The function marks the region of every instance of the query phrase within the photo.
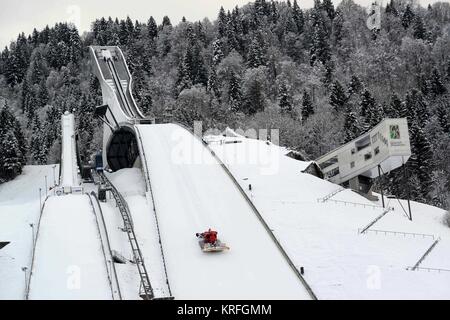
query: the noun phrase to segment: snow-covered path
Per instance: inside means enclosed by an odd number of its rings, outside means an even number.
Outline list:
[[[309,295],[247,203],[221,167],[209,152],[192,134],[176,125],[166,124],[164,125],[139,126],[147,159],[165,253],[169,279],[174,297],[178,299],[231,299],[310,299]],[[217,254],[205,254],[199,248],[195,234],[210,228],[218,230],[220,239],[231,247],[230,251]]]
[[[41,221],[30,285],[30,292],[29,299],[112,299],[111,290],[107,278],[107,272],[99,235],[94,215],[87,195],[67,195],[65,196],[54,196],[49,198],[46,203]]]

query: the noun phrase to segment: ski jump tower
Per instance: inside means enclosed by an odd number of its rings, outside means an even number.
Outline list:
[[[137,106],[132,94],[132,78],[123,54],[120,48],[116,46],[90,46],[90,52],[93,64],[93,70],[99,80],[101,86],[103,101],[103,105],[96,108],[96,113],[102,120],[105,124],[103,134],[103,159],[107,159],[109,167],[114,171],[121,168],[132,167],[138,156],[139,151],[135,139],[135,130],[134,125],[155,122],[151,119],[147,119]]]
[[[348,186],[356,191],[370,196],[371,192],[371,179],[375,178],[385,173],[404,165],[411,155],[410,143],[407,122],[407,118],[395,118],[397,119],[386,118],[372,129],[359,137],[336,149],[320,157],[316,161],[322,170],[326,179],[334,183]]]
[[[61,118],[62,139],[61,156],[60,186],[55,190],[58,195],[73,193],[82,193],[82,189],[78,177],[78,171],[76,147],[75,126],[74,115],[66,111]]]

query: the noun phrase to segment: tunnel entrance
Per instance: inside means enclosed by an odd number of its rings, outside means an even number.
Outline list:
[[[122,128],[114,132],[112,136],[111,140],[107,148],[107,161],[109,166],[114,172],[123,168],[132,168],[139,154],[135,133],[131,129],[126,127],[122,127]]]

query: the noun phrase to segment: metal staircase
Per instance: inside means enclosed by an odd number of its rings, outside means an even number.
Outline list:
[[[323,203],[330,199],[331,198],[335,195],[347,189],[341,187],[341,188],[335,190],[321,198],[317,199],[317,201]]]
[[[363,234],[371,227],[383,217],[393,209],[389,207],[385,209],[384,210],[381,215],[380,215],[377,217],[366,226],[360,231],[360,234]]]
[[[427,250],[423,255],[416,263],[412,268],[411,270],[416,270],[420,267],[419,266],[425,259],[434,248],[439,242],[441,239],[442,238],[437,238],[433,243]]]
[[[154,299],[154,294],[147,271],[145,265],[143,257],[137,241],[133,226],[129,209],[127,204],[120,193],[103,173],[100,173],[100,176],[103,182],[106,186],[112,193],[120,212],[124,223],[124,230],[127,234],[132,250],[134,261],[136,263],[141,281],[141,290],[140,295],[142,299],[146,300],[150,300]]]

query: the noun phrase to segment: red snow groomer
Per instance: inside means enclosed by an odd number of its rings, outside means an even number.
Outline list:
[[[217,237],[218,232],[213,230],[211,230],[211,228],[207,229],[209,230],[202,233],[196,233],[196,237],[199,238],[199,245],[203,252],[220,252],[225,250],[229,250],[229,247],[225,245],[227,244],[221,242]]]

